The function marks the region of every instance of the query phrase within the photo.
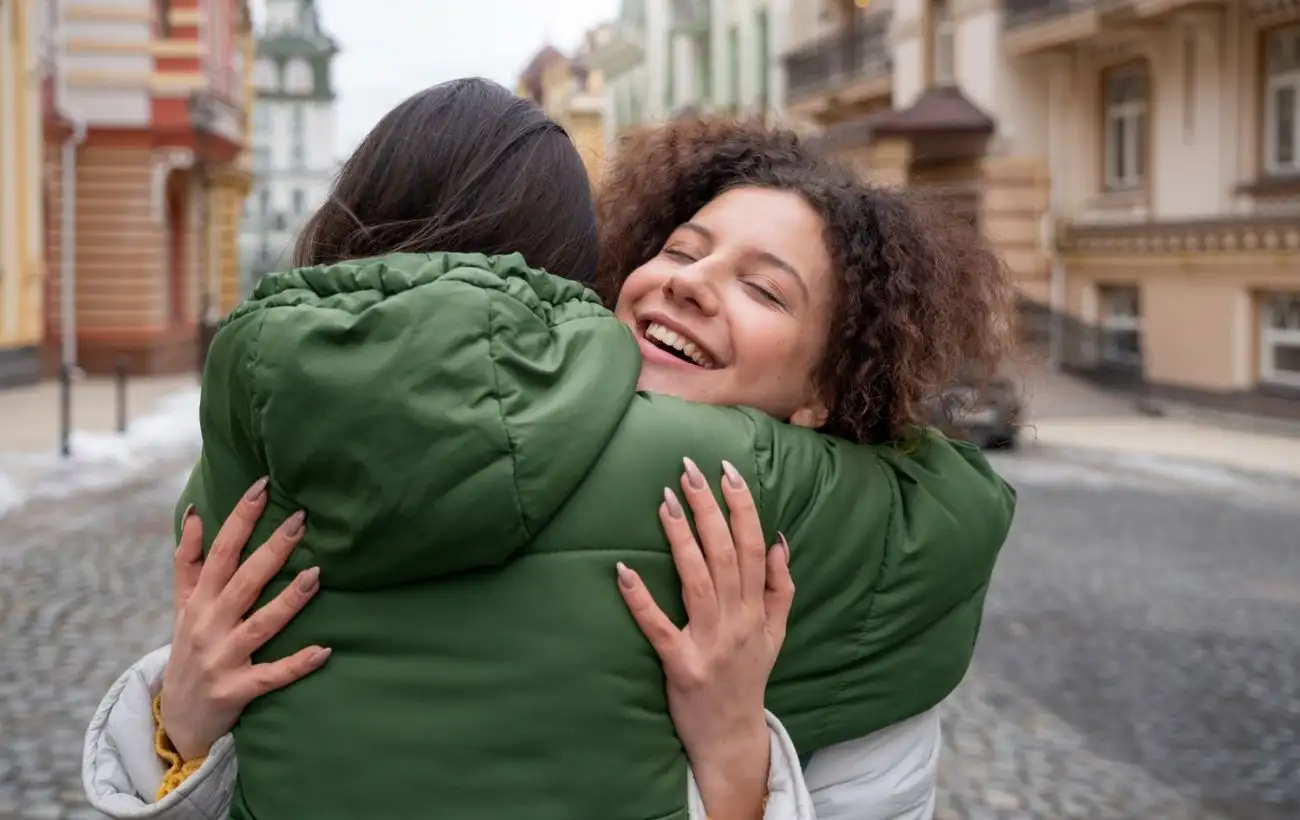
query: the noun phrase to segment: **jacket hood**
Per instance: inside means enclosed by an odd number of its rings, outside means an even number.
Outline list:
[[[215,472],[235,458],[250,481],[270,475],[272,508],[281,518],[300,508],[307,512],[308,532],[292,563],[319,565],[331,588],[387,586],[503,564],[511,559],[568,499],[605,447],[635,394],[640,358],[631,333],[580,284],[530,268],[521,256],[438,253],[398,255],[272,274],[223,322],[210,348],[201,410],[205,460]]]

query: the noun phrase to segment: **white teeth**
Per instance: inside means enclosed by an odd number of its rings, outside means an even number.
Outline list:
[[[652,322],[647,327],[644,334],[647,338],[652,339],[682,352],[694,363],[707,369],[714,369],[716,366],[708,356],[694,343],[675,332],[661,325]]]

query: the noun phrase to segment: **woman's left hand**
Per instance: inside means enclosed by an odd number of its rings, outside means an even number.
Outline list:
[[[688,624],[679,630],[660,609],[636,572],[618,563],[619,588],[633,616],[658,655],[666,672],[669,712],[689,758],[710,820],[762,818],[771,749],[763,704],[767,681],[783,641],[794,592],[788,565],[789,547],[782,535],[780,543],[768,551],[750,490],[733,466],[723,461],[722,493],[730,513],[730,527],[698,466],[686,458],[681,486],[695,518],[698,543],[675,493],[666,487],[659,512],[681,580]]]

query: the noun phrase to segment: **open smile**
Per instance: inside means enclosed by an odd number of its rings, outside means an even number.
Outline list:
[[[719,366],[697,343],[682,334],[656,322],[652,321],[645,324],[641,333],[643,344],[647,344],[653,349],[684,363],[707,369],[715,369]]]

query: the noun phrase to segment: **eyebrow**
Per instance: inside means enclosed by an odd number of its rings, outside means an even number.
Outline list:
[[[794,279],[805,296],[809,295],[807,285],[803,278],[796,269],[784,260],[772,253],[760,250],[752,252],[756,258],[784,272]],[[711,243],[716,241],[715,233],[695,222],[686,222],[678,227],[695,233],[705,240]]]

